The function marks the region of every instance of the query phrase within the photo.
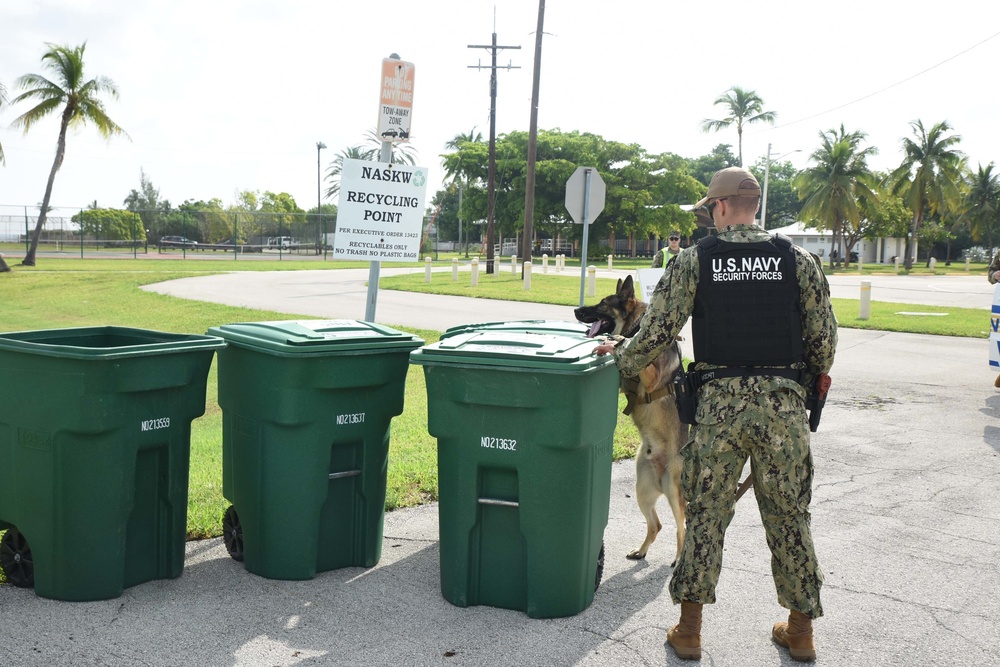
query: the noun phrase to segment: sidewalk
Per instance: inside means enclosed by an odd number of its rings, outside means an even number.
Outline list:
[[[152,582],[128,589],[121,598],[89,604],[41,600],[31,591],[0,585],[0,665],[176,666],[409,665],[489,666],[578,665],[605,667],[683,664],[664,643],[665,631],[678,617],[666,589],[671,571],[673,528],[665,502],[659,503],[664,530],[645,561],[631,562],[623,556],[641,541],[646,527],[633,499],[634,465],[627,460],[614,465],[604,580],[591,606],[577,617],[537,621],[520,612],[483,607],[458,608],[440,597],[436,504],[387,514],[382,562],[370,570],[351,568],[325,573],[307,582],[270,581],[250,574],[228,557],[219,539],[188,543],[186,569],[178,580]],[[823,602],[826,616],[815,624],[820,665],[843,667],[979,666],[1000,663],[1000,565],[1000,506],[996,501],[1000,478],[1000,396],[987,365],[987,341],[841,329],[832,393],[812,445],[816,468],[812,508],[814,537],[826,577]],[[705,609],[703,666],[794,665],[770,640],[770,626],[784,615],[775,598],[764,537],[752,492],[741,500],[729,531],[717,604]],[[238,282],[219,276],[216,296],[248,305],[324,317],[360,318],[350,292],[359,285],[304,274],[341,272],[266,273],[277,283],[267,288],[247,273]],[[528,315],[524,304],[439,297],[433,305],[396,302],[387,291],[380,293],[378,321],[421,327],[424,315],[439,316],[435,330],[457,323],[531,317],[564,318],[565,311],[551,306]],[[200,277],[153,287],[201,299],[209,289]]]

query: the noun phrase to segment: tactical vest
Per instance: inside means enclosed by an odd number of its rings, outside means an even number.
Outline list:
[[[692,320],[695,361],[724,366],[784,366],[804,360],[798,284],[795,271],[795,256],[788,237],[777,235],[769,241],[750,243],[738,243],[723,241],[716,236],[704,237],[698,244],[700,271]]]

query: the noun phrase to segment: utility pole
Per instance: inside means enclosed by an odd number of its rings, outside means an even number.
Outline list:
[[[480,64],[467,67],[474,69],[491,69],[490,86],[490,95],[491,99],[490,116],[489,158],[488,177],[487,220],[487,274],[495,273],[494,258],[495,198],[495,174],[496,170],[495,143],[496,126],[497,64],[497,51],[501,49],[520,49],[520,46],[498,46],[494,20],[494,31],[492,35],[492,43],[488,45],[468,45],[468,48],[484,48],[491,51],[491,65],[487,67]],[[505,69],[519,69],[520,67],[510,64],[499,67]]]
[[[535,49],[528,147],[525,204],[522,257],[525,263],[531,256],[533,244],[533,224],[537,139],[537,121],[539,98],[540,69],[545,1],[539,0],[538,18],[535,39]],[[522,278],[524,270],[522,262]]]

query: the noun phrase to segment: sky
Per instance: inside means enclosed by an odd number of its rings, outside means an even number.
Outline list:
[[[107,112],[130,136],[104,141],[92,125],[70,132],[65,161],[56,178],[51,204],[66,215],[95,201],[102,207],[120,207],[131,189],[139,189],[141,169],[171,203],[217,198],[229,206],[241,190],[288,192],[304,210],[317,205],[317,153],[324,171],[337,152],[360,143],[378,121],[380,62],[392,52],[415,65],[411,138],[418,165],[430,168],[428,200],[444,178],[440,157],[448,140],[474,129],[489,138],[489,71],[469,67],[490,64],[489,50],[468,46],[496,43],[520,48],[499,51],[498,71],[497,134],[529,129],[538,0],[384,0],[372,4],[327,0],[0,0],[0,80],[14,99],[18,75],[46,72],[40,60],[47,43],[74,46],[86,41],[86,77],[106,76],[116,83],[120,99],[106,101]],[[672,152],[691,159],[708,153],[719,143],[737,144],[735,128],[706,134],[701,121],[726,116],[713,102],[734,85],[756,91],[778,118],[775,126],[751,125],[744,132],[744,162],[749,166],[765,155],[805,168],[822,132],[839,126],[865,132],[878,153],[869,164],[887,170],[901,163],[901,138],[912,136],[910,121],[949,122],[972,166],[1000,160],[1000,87],[994,82],[1000,55],[1000,3],[985,0],[804,2],[779,0],[694,2],[659,0],[548,0],[545,7],[538,114],[539,128],[595,133],[615,142],[638,143],[651,153]],[[23,104],[0,108],[0,142],[7,156],[0,170],[0,215],[37,211],[53,159],[59,124],[56,114],[24,135],[9,124],[29,107]]]

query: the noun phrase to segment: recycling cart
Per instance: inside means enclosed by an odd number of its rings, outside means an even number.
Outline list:
[[[423,344],[420,338],[377,324],[353,320],[310,320],[229,324],[208,330],[226,340],[227,347],[219,353],[219,403],[223,413],[223,494],[232,504],[223,518],[224,541],[231,556],[257,575],[275,579],[311,579],[316,573],[349,566],[373,567],[381,555],[390,427],[391,418],[402,413],[409,353]]]
[[[444,598],[457,606],[485,605],[525,611],[531,618],[572,616],[590,605],[603,572],[603,535],[609,512],[613,436],[617,417],[618,372],[611,358],[592,354],[598,342],[581,336],[529,331],[474,330],[460,333],[412,352],[411,362],[424,367],[428,396],[428,428],[438,442],[441,587]]]
[[[123,327],[107,326],[0,333],[0,511],[0,565],[11,584],[33,588],[38,596],[60,600],[86,601],[119,597],[125,588],[151,580],[179,577],[183,567],[186,530],[191,422],[205,411],[206,381],[214,352],[225,344],[217,337],[179,334]]]

